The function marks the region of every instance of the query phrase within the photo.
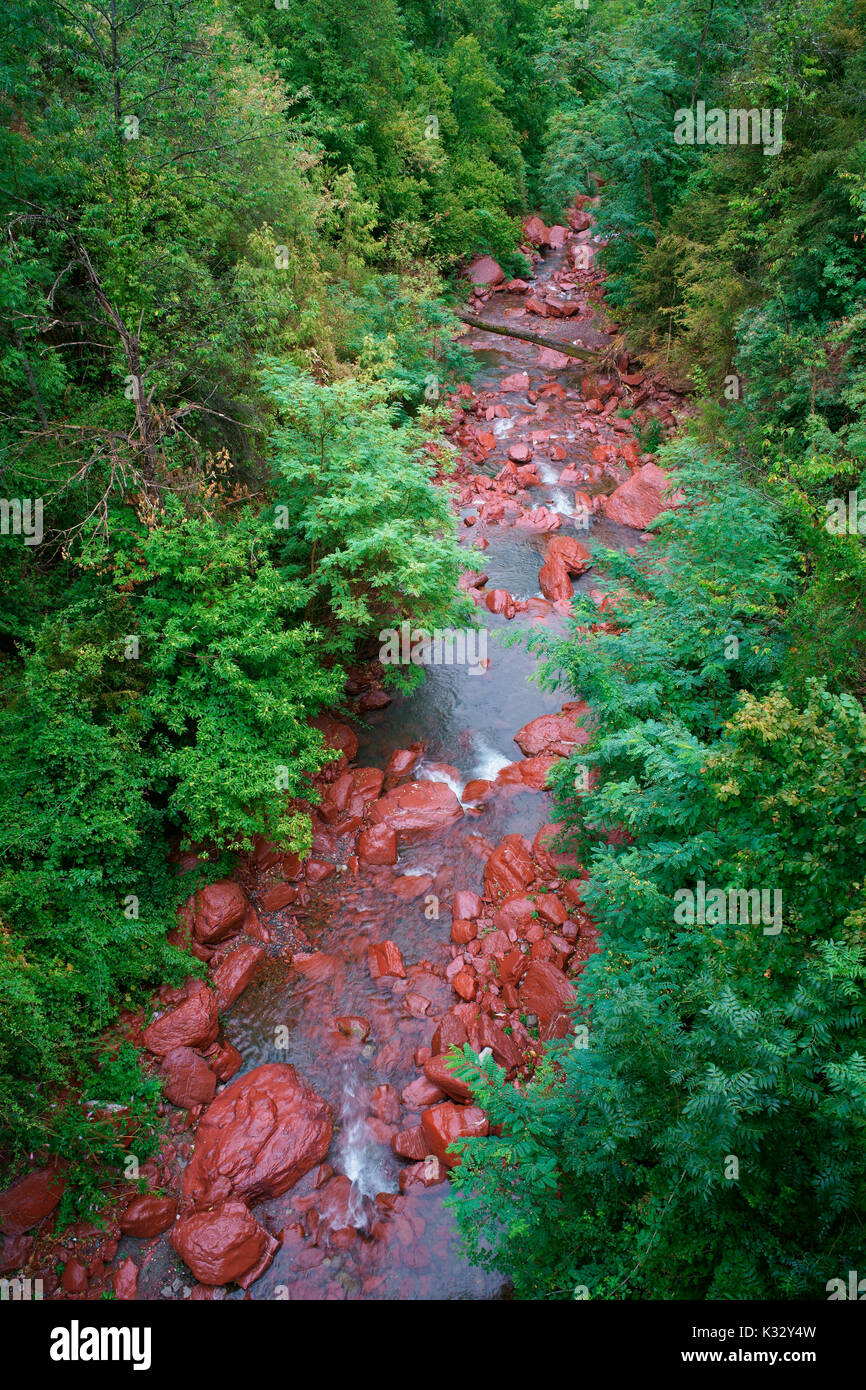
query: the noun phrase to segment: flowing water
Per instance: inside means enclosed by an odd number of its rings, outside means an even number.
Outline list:
[[[241,1051],[244,1072],[264,1062],[287,1062],[334,1107],[335,1127],[329,1162],[336,1176],[310,1174],[287,1194],[256,1207],[256,1215],[275,1233],[284,1232],[283,1246],[247,1298],[342,1298],[487,1299],[504,1296],[502,1279],[472,1267],[460,1253],[452,1215],[445,1209],[448,1182],[399,1194],[398,1175],[408,1160],[393,1156],[380,1125],[407,1128],[418,1123],[418,1114],[381,1103],[379,1136],[368,1126],[376,1088],[386,1083],[398,1092],[420,1075],[414,1051],[429,1046],[436,1019],[452,1006],[455,995],[440,973],[450,961],[450,899],[455,889],[481,890],[484,860],[503,835],[519,832],[531,838],[551,817],[548,794],[508,786],[483,803],[464,802],[464,816],[452,828],[402,850],[396,868],[362,868],[357,876],[343,867],[311,891],[306,906],[292,909],[318,958],[314,971],[299,975],[287,953],[273,954],[225,1018],[225,1037]],[[446,781],[460,798],[471,779],[494,779],[502,767],[521,759],[512,735],[536,716],[558,710],[570,692],[546,693],[530,682],[536,664],[522,646],[502,647],[499,634],[540,620],[555,630],[564,619],[545,603],[510,620],[478,608],[488,632],[489,668],[473,675],[466,666],[431,666],[422,689],[370,714],[360,726],[356,765],[383,768],[393,751],[421,743],[425,751],[414,777]],[[579,364],[554,372],[537,367],[539,348],[518,340],[479,334],[470,339],[478,358],[473,390],[498,392],[506,375],[525,370],[534,389],[557,380],[567,396],[537,411],[522,392],[503,394],[512,416],[483,426],[497,436],[496,448],[477,470],[494,476],[506,460],[508,447],[542,427],[567,453],[560,463],[534,453],[543,484],[532,488],[530,506],[547,505],[562,516],[560,535],[588,536],[573,527],[574,493],[558,484],[565,463],[591,473],[595,436],[583,430],[575,409],[585,368]],[[517,599],[540,599],[538,574],[548,539],[508,524],[483,524],[460,528],[469,544],[483,537],[489,542],[480,563],[489,577],[488,589],[505,588]],[[142,1270],[140,1297],[174,1297],[192,1279],[164,1242]],[[398,943],[411,979],[372,979],[367,964],[367,946],[388,937]],[[544,331],[595,346],[605,340],[586,319],[545,323]],[[592,517],[591,535],[613,545],[634,545],[636,533]],[[506,310],[520,309],[525,296],[501,291],[484,308],[488,316],[507,323]],[[340,1034],[333,1021],[348,1014],[370,1021],[370,1035],[365,1041]],[[563,252],[552,252],[537,267],[535,285],[541,285],[563,266]],[[574,585],[592,587],[592,570]],[[595,491],[612,485],[595,477]]]

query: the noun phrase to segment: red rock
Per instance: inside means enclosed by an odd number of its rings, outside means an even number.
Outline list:
[[[61,1286],[67,1293],[80,1294],[86,1292],[88,1285],[88,1277],[86,1268],[78,1258],[74,1256],[67,1261],[61,1277]]]
[[[452,979],[451,983],[454,990],[462,999],[468,1001],[474,998],[476,990],[476,980],[472,970],[464,969],[457,972]]]
[[[527,970],[519,989],[521,1005],[525,1012],[535,1014],[543,1025],[561,1016],[567,1017],[569,1007],[573,1005],[575,996],[573,986],[559,969],[548,961],[533,961]]]
[[[445,1181],[447,1177],[447,1170],[436,1158],[431,1155],[426,1157],[423,1162],[418,1162],[403,1168],[398,1176],[398,1183],[401,1193],[405,1192],[417,1187],[427,1188]]]
[[[133,1197],[121,1215],[119,1222],[121,1233],[140,1239],[148,1239],[161,1234],[173,1224],[177,1213],[177,1201],[171,1197],[147,1193]]]
[[[266,912],[275,912],[293,903],[298,895],[298,889],[296,885],[291,883],[282,883],[273,886],[262,893],[260,898],[262,909]]]
[[[567,220],[571,228],[576,232],[582,232],[588,230],[591,225],[591,218],[587,213],[574,209],[570,209],[567,215]]]
[[[528,843],[522,836],[513,834],[504,837],[488,859],[484,869],[485,892],[487,896],[512,896],[521,892],[535,878],[535,870],[528,851]]]
[[[552,249],[556,249],[562,246],[566,241],[569,235],[569,228],[556,224],[549,228],[547,236],[547,244]]]
[[[326,770],[332,770],[340,765],[340,770],[357,755],[358,739],[352,729],[346,724],[338,721],[329,715],[321,715],[309,721],[311,726],[317,729],[323,736],[326,747],[337,751],[342,755],[338,763],[328,764]]]
[[[395,1155],[417,1161],[424,1159],[430,1151],[423,1131],[420,1126],[402,1131],[393,1136],[391,1143],[391,1147]]]
[[[592,557],[590,551],[582,544],[573,537],[565,536],[553,536],[548,544],[546,558],[549,563],[561,563],[571,575],[579,576],[592,566]]]
[[[371,819],[375,825],[386,825],[402,837],[413,837],[421,833],[446,827],[462,817],[463,810],[453,790],[443,782],[423,781],[408,783],[390,790],[374,804],[371,810]]]
[[[458,918],[452,920],[450,936],[452,941],[459,945],[464,945],[477,937],[477,927],[475,921]]]
[[[460,890],[454,894],[452,905],[452,917],[472,920],[480,916],[484,909],[483,899],[476,893],[466,890]]]
[[[536,918],[536,911],[535,904],[528,898],[519,895],[508,899],[500,906],[494,917],[494,927],[507,933],[512,929],[520,936],[524,935],[527,928]]]
[[[183,1194],[202,1207],[237,1196],[251,1202],[282,1194],[326,1156],[332,1136],[332,1111],[329,1105],[300,1081],[292,1065],[274,1063],[262,1065],[235,1080],[209,1107],[199,1123],[194,1154],[182,1178]]]
[[[560,714],[550,714],[540,716],[519,730],[513,739],[525,755],[532,756],[541,753],[553,753],[561,757],[567,756],[574,747],[587,743],[590,736],[571,716]]]
[[[437,1055],[446,1051],[452,1046],[462,1047],[468,1040],[468,1034],[463,1020],[454,1012],[449,1012],[441,1019],[433,1035],[431,1042],[432,1053]]]
[[[439,1092],[459,1101],[471,1101],[472,1093],[469,1086],[454,1076],[445,1057],[437,1055],[424,1064],[424,1075],[428,1080]],[[423,1103],[430,1104],[430,1100]]]
[[[539,571],[539,585],[544,596],[554,602],[561,600],[570,600],[573,594],[573,587],[567,571],[561,561],[546,562]]]
[[[545,506],[539,506],[523,513],[518,518],[516,524],[518,528],[529,530],[541,534],[559,529],[563,521],[558,513]]]
[[[430,1152],[449,1168],[459,1166],[460,1155],[446,1152],[449,1145],[462,1138],[487,1135],[490,1127],[483,1111],[474,1106],[463,1106],[448,1102],[443,1103],[423,1112],[421,1118],[421,1127],[426,1145],[426,1152]]]
[[[499,388],[502,393],[511,392],[526,392],[529,388],[529,375],[525,372],[517,372],[505,377],[501,382]]]
[[[477,802],[485,800],[495,788],[495,782],[483,779],[473,779],[465,785],[462,798],[465,803]]]
[[[35,1243],[34,1237],[26,1234],[0,1236],[0,1275],[7,1275],[23,1267],[32,1253]]]
[[[568,913],[554,893],[540,894],[536,899],[536,907],[540,917],[555,927],[561,926],[568,918]]]
[[[171,1236],[171,1244],[201,1284],[214,1286],[236,1283],[246,1288],[266,1270],[278,1248],[278,1242],[260,1225],[241,1201],[229,1200],[208,1211],[191,1213],[179,1219]]]
[[[57,1207],[66,1185],[65,1180],[55,1167],[45,1167],[30,1173],[15,1182],[0,1195],[0,1226],[4,1237],[19,1235],[31,1229]]]
[[[531,458],[531,451],[528,445],[521,442],[511,444],[508,450],[508,457],[512,460],[518,463],[527,463]]]
[[[669,475],[652,463],[647,463],[637,470],[604,501],[603,505],[606,516],[617,523],[644,530],[665,510],[680,504],[683,499],[681,492],[668,499],[663,495],[669,483]]]
[[[213,992],[200,982],[198,988],[182,1003],[149,1025],[142,1034],[145,1047],[157,1056],[164,1056],[174,1048],[185,1046],[206,1049],[216,1040],[219,1025],[216,998]]]
[[[514,1039],[506,1033],[500,1025],[483,1013],[478,1022],[477,1042],[479,1050],[490,1047],[494,1060],[508,1071],[521,1065],[523,1061],[523,1054]]]
[[[548,229],[542,219],[534,213],[524,224],[523,232],[525,240],[536,246],[548,245]]]
[[[362,830],[357,840],[357,851],[361,860],[369,865],[394,865],[398,860],[398,837],[391,826],[368,826],[366,830]]]
[[[308,884],[315,885],[336,872],[334,863],[313,858],[306,860],[305,869],[305,877]]]
[[[380,1121],[391,1124],[400,1122],[401,1108],[399,1096],[396,1090],[390,1084],[379,1084],[372,1093],[370,1103],[374,1113]]]
[[[220,1012],[228,1009],[240,995],[250,982],[265,954],[260,945],[244,944],[234,950],[213,972],[212,979],[216,989],[217,1005]]]
[[[164,1096],[171,1103],[181,1108],[190,1109],[197,1105],[210,1103],[216,1093],[217,1077],[205,1060],[189,1047],[180,1046],[167,1053],[163,1059],[161,1069]]]
[[[504,589],[495,589],[490,591],[483,596],[484,606],[493,613],[499,614],[511,620],[517,612],[515,601],[509,592]]]
[[[195,894],[195,905],[193,929],[196,940],[202,944],[213,945],[240,930],[249,905],[247,898],[238,884],[230,880],[221,880],[204,888]]]
[[[406,971],[400,950],[392,940],[368,946],[368,963],[371,975],[375,980],[385,976],[394,976],[400,978],[406,978]]]
[[[408,1110],[418,1110],[436,1103],[444,1098],[442,1088],[432,1082],[425,1075],[418,1078],[404,1088],[401,1094],[401,1100]]]
[[[547,317],[548,309],[546,300],[542,299],[537,295],[532,294],[528,296],[525,302],[525,310],[542,317]]]
[[[505,281],[505,275],[498,263],[489,256],[482,256],[471,263],[466,272],[469,279],[474,285],[497,285]]]
[[[385,774],[385,779],[394,779],[406,776],[413,770],[423,755],[423,747],[420,743],[409,748],[397,750],[390,756],[386,765]],[[477,580],[481,577],[476,573],[468,571],[466,575],[461,575],[461,580],[473,577]]]
[[[297,971],[307,979],[314,983],[329,981],[340,975],[343,969],[343,963],[338,956],[320,951],[305,953],[296,953],[293,957],[292,963]]]

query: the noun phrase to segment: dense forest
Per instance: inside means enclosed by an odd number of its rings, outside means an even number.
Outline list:
[[[163,1145],[168,1102],[132,1020],[149,1018],[155,991],[197,987],[209,965],[177,929],[191,894],[234,877],[263,844],[300,863],[323,856],[312,811],[345,764],[327,729],[357,710],[385,629],[471,626],[465,572],[495,564],[467,541],[454,505],[454,419],[470,418],[475,363],[461,311],[480,257],[523,292],[537,262],[525,218],[579,228],[573,207],[590,210],[604,315],[639,371],[688,402],[675,430],[633,417],[640,452],[676,479],[678,498],[642,542],[616,548],[589,534],[595,591],[579,585],[559,624],[512,626],[502,648],[532,655],[544,696],[586,703],[588,735],[549,770],[561,886],[576,883],[599,948],[565,971],[574,990],[567,1036],[548,1035],[516,1068],[469,1029],[452,1064],[470,1102],[488,1117],[439,1186],[469,1259],[522,1299],[811,1299],[866,1262],[866,710],[866,288],[866,0],[368,0],[186,0],[8,0],[2,24],[0,325],[0,843],[0,1150],[6,1187],[37,1166],[63,1165],[57,1231],[116,1202],[131,1147],[144,1166]],[[769,894],[773,912],[757,927],[680,907],[702,885]],[[379,669],[372,687],[402,709],[422,685],[418,667]],[[764,114],[748,141],[712,137],[712,111]]]

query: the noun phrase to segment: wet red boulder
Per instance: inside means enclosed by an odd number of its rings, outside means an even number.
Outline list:
[[[486,593],[483,597],[484,606],[491,612],[504,616],[512,620],[518,610],[514,598],[506,589],[495,589]]]
[[[565,536],[553,536],[548,544],[546,558],[548,563],[561,563],[571,575],[578,576],[582,574],[592,566],[592,557],[588,548],[573,537]]]
[[[164,1096],[171,1103],[181,1108],[188,1109],[200,1104],[209,1104],[216,1092],[217,1077],[206,1061],[190,1047],[182,1046],[173,1049],[163,1057],[161,1069]]]
[[[477,937],[477,926],[474,920],[455,918],[452,921],[450,935],[453,942],[459,945],[464,945]]]
[[[536,246],[548,245],[548,227],[537,214],[533,214],[524,222],[523,233],[525,240]]]
[[[573,587],[568,572],[561,561],[547,561],[539,571],[539,586],[544,596],[554,602],[561,600],[570,600],[573,594]]]
[[[177,1200],[168,1196],[161,1197],[150,1193],[145,1193],[132,1198],[121,1215],[119,1221],[120,1229],[123,1234],[140,1239],[148,1239],[161,1234],[173,1225],[177,1212]]]
[[[228,1042],[223,1041],[210,1050],[208,1054],[208,1062],[219,1081],[227,1081],[239,1071],[242,1064],[242,1057],[238,1050]]]
[[[529,375],[525,372],[516,372],[506,377],[501,381],[499,389],[502,393],[511,392],[525,392],[529,390]]]
[[[548,246],[552,249],[557,249],[563,245],[569,236],[569,228],[556,224],[548,228],[547,241]]]
[[[452,1046],[462,1047],[468,1040],[466,1027],[462,1019],[454,1012],[449,1012],[441,1019],[433,1035],[431,1042],[431,1051],[435,1055],[445,1052]]]
[[[236,1283],[245,1289],[266,1270],[280,1244],[260,1225],[241,1201],[229,1200],[208,1211],[195,1212],[180,1218],[172,1232],[171,1244],[201,1284],[214,1286]]]
[[[139,1270],[132,1257],[126,1257],[114,1272],[112,1278],[112,1285],[116,1299],[124,1301],[136,1300]]]
[[[551,348],[544,348],[539,351],[536,365],[546,370],[560,370],[574,365],[575,359],[569,355]]]
[[[484,1013],[478,1020],[476,1042],[479,1050],[490,1048],[495,1061],[508,1071],[521,1065],[523,1061],[523,1054],[511,1035],[505,1032],[503,1027]]]
[[[390,1124],[399,1123],[401,1116],[401,1106],[398,1093],[391,1085],[384,1083],[376,1087],[371,1095],[370,1104],[374,1114],[380,1121]]]
[[[463,809],[453,790],[444,782],[420,781],[405,784],[387,791],[371,808],[371,821],[378,825],[386,825],[402,837],[411,837],[450,825],[463,816]]]
[[[327,747],[338,752],[341,756],[338,760],[327,765],[326,772],[334,776],[339,775],[357,754],[358,740],[353,730],[346,724],[338,721],[329,715],[321,715],[309,721],[312,727],[316,728],[322,734]]]
[[[521,1006],[524,1012],[535,1014],[542,1026],[561,1017],[567,1018],[569,1008],[573,1005],[575,997],[574,987],[560,969],[548,961],[533,961],[528,968],[520,984],[519,991]]]
[[[483,1111],[474,1106],[465,1106],[446,1101],[423,1112],[421,1118],[421,1127],[428,1152],[433,1154],[449,1169],[460,1164],[460,1155],[447,1152],[449,1145],[463,1138],[487,1135],[489,1131],[489,1124]]]
[[[680,504],[683,499],[680,492],[669,498],[664,497],[669,483],[669,476],[655,464],[647,463],[637,470],[604,501],[603,507],[607,517],[620,524],[644,530],[664,511]]]
[[[275,912],[293,903],[298,895],[298,889],[295,883],[279,883],[261,893],[261,907],[266,912]]]
[[[468,1085],[454,1076],[450,1066],[443,1055],[437,1055],[429,1059],[424,1065],[424,1074],[428,1081],[439,1091],[457,1101],[471,1101],[472,1093]]]
[[[368,947],[368,963],[371,975],[375,980],[385,976],[393,976],[399,978],[406,978],[406,971],[401,952],[394,941],[388,940],[381,943],[373,944]]]
[[[417,1161],[423,1160],[430,1151],[423,1131],[420,1126],[398,1132],[391,1138],[391,1148],[395,1155]]]
[[[482,898],[476,893],[466,890],[460,890],[454,894],[452,905],[452,914],[453,918],[470,919],[477,918],[483,912],[484,906]]]
[[[341,1015],[335,1019],[335,1025],[338,1031],[344,1036],[364,1043],[370,1035],[372,1025],[369,1020],[362,1016],[354,1015]]]
[[[482,256],[473,261],[467,269],[466,273],[471,282],[477,286],[497,285],[505,281],[504,272],[497,262],[490,256]]]
[[[496,898],[509,897],[522,892],[534,880],[535,872],[529,852],[529,842],[521,835],[514,834],[504,837],[488,859],[484,869],[485,895]]]
[[[164,1014],[143,1031],[144,1046],[157,1056],[164,1056],[174,1049],[181,1046],[205,1049],[216,1041],[219,1025],[216,995],[201,982],[198,988],[180,1005]]]
[[[515,462],[523,464],[528,462],[531,458],[531,448],[525,443],[521,442],[517,442],[509,446],[508,451],[508,457]]]
[[[32,1253],[35,1243],[34,1237],[26,1234],[0,1236],[0,1275],[7,1275],[23,1267]]]
[[[84,1293],[88,1286],[88,1277],[86,1268],[78,1258],[74,1256],[66,1262],[61,1278],[61,1286],[67,1293],[78,1294]]]
[[[408,1110],[418,1110],[444,1099],[444,1091],[438,1084],[430,1081],[425,1074],[406,1086],[401,1093],[401,1100]]]
[[[57,1207],[66,1185],[65,1180],[55,1167],[45,1167],[30,1173],[15,1182],[0,1195],[0,1228],[4,1236],[15,1236],[31,1229]]]
[[[559,529],[562,523],[562,519],[558,513],[545,506],[539,506],[521,514],[516,521],[516,526],[520,529],[529,530],[538,534],[547,533]]]
[[[262,1065],[235,1080],[209,1107],[199,1123],[195,1151],[182,1179],[183,1194],[201,1207],[236,1197],[252,1202],[280,1195],[326,1157],[332,1135],[332,1107],[301,1082],[291,1064],[273,1063]]]
[[[385,779],[389,780],[401,778],[413,771],[423,754],[423,746],[419,743],[407,749],[397,749],[389,758],[385,768]],[[465,588],[475,586],[467,581],[471,579],[475,583],[487,581],[477,572],[468,572],[460,576],[459,587]]]
[[[514,740],[525,756],[532,756],[543,753],[552,753],[565,758],[574,747],[587,743],[590,736],[571,716],[560,714],[550,714],[540,716],[521,728],[514,736]]]
[[[195,895],[195,903],[193,929],[196,940],[202,944],[213,945],[240,930],[249,905],[245,894],[238,884],[230,880],[221,880],[198,891]]]
[[[507,933],[511,930],[515,931],[518,936],[523,936],[527,928],[538,917],[534,902],[526,897],[518,895],[504,901],[494,916],[494,927]]]
[[[223,1012],[233,1004],[250,982],[265,954],[260,945],[244,944],[235,949],[213,972],[212,978],[216,991],[218,1009]]]

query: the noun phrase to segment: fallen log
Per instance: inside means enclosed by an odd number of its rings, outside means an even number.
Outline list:
[[[554,340],[520,329],[509,326],[508,327],[482,320],[474,316],[458,311],[456,316],[470,326],[481,330],[530,342],[543,348],[547,348],[584,361],[598,364],[609,356],[609,349],[595,351],[579,348],[571,344]]]

